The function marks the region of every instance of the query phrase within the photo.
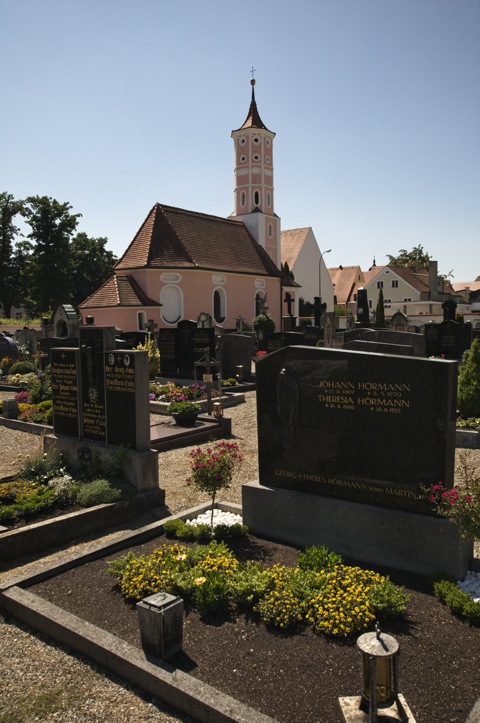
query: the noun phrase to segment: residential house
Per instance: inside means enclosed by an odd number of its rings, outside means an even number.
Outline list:
[[[315,297],[321,297],[323,302],[327,304],[326,312],[334,312],[334,291],[332,281],[324,260],[324,256],[328,251],[321,252],[311,227],[300,228],[282,231],[281,236],[281,255],[282,263],[287,262],[296,282],[300,284],[301,288],[297,293],[297,303],[300,296],[307,302],[313,303]],[[298,305],[295,313],[298,317]]]

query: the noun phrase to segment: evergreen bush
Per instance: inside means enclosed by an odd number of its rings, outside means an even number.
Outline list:
[[[78,490],[76,498],[78,504],[84,507],[91,507],[97,505],[117,502],[121,500],[122,496],[121,490],[106,479],[98,479],[81,485]]]
[[[470,349],[464,353],[460,367],[458,381],[458,397],[457,399],[458,409],[462,417],[466,418],[471,417],[480,417],[480,341],[477,336],[472,343]]]
[[[19,361],[13,364],[12,364],[9,370],[9,375],[13,375],[18,374],[22,375],[35,372],[36,368],[34,363],[29,361]]]

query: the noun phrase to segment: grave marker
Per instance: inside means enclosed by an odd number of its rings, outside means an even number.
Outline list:
[[[456,362],[306,347],[287,347],[260,360],[256,364],[260,484],[411,510],[430,512],[431,506],[424,498],[421,487],[443,481],[448,487],[453,483],[455,440]]]

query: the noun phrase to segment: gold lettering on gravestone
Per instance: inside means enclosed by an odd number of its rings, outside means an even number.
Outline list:
[[[318,385],[320,392],[318,396],[318,401],[324,408],[351,411],[364,407],[368,408],[372,411],[399,414],[405,409],[410,408],[410,399],[411,385],[406,383],[395,383],[370,381],[356,382],[345,380],[339,381],[321,380]]]
[[[88,405],[84,405],[83,418],[83,424],[84,432],[91,434],[104,436],[106,424],[104,407],[98,404],[94,401],[90,401]]]
[[[109,391],[135,394],[135,371],[133,366],[124,366],[107,364],[105,368],[106,390]]]
[[[77,381],[77,371],[75,361],[59,361],[52,364],[52,393],[54,400],[54,404],[55,414],[68,418],[78,418],[77,394],[78,390]]]
[[[423,496],[417,496],[414,492],[410,490],[371,484],[371,483],[333,477],[322,475],[312,474],[283,469],[275,469],[275,476],[286,479],[304,481],[317,483],[321,485],[327,485],[342,487],[354,490],[358,490],[414,499],[423,499]]]

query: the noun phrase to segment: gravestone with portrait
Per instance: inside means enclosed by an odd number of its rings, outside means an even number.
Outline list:
[[[460,537],[453,523],[433,516],[433,509],[423,489],[441,481],[448,487],[452,485],[454,473],[457,362],[301,346],[284,348],[265,357],[256,364],[259,480],[243,487],[243,515],[245,524],[254,532],[300,545],[323,544],[351,558],[419,572],[432,572],[443,564],[453,575],[468,565],[471,544]]]

